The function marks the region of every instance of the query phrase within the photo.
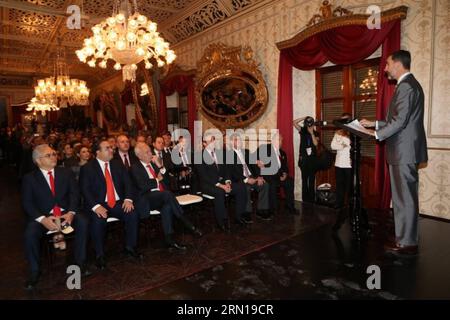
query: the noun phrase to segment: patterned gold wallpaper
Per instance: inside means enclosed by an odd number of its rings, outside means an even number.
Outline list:
[[[408,17],[402,24],[402,36],[401,47],[411,51],[413,60],[412,71],[423,86],[426,97],[426,124],[429,147],[440,150],[429,150],[430,160],[427,167],[420,171],[420,212],[430,215],[450,219],[450,167],[450,108],[448,91],[450,93],[450,24],[450,0],[383,0],[376,3],[384,10],[401,5],[409,6]],[[236,17],[176,45],[177,63],[186,68],[195,68],[197,62],[201,57],[204,49],[211,43],[220,41],[229,45],[250,45],[254,51],[268,86],[269,100],[267,111],[252,127],[257,128],[276,128],[276,101],[279,52],[274,43],[289,38],[301,30],[312,15],[318,12],[321,1],[313,0],[281,0],[271,1],[243,15]],[[315,103],[314,89],[314,72],[294,71],[294,117],[314,114]],[[368,0],[331,1],[336,5],[340,5],[356,12],[365,12],[366,8],[375,2]],[[296,172],[296,199],[301,200],[301,185],[299,168]],[[294,137],[296,156],[299,142],[296,133]],[[204,118],[204,130],[211,126]]]

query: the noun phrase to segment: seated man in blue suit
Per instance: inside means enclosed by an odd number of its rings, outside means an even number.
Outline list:
[[[80,171],[80,184],[85,206],[87,212],[91,212],[91,231],[96,253],[96,263],[98,268],[102,270],[106,268],[106,264],[104,254],[104,241],[106,230],[108,217],[113,217],[124,221],[126,238],[125,249],[126,254],[136,259],[143,258],[135,249],[137,243],[139,218],[134,209],[132,197],[132,187],[129,175],[125,167],[116,161],[111,161],[113,158],[113,151],[111,146],[107,140],[103,140],[94,146],[94,152],[97,157],[82,167]]]
[[[26,256],[31,268],[31,273],[26,285],[26,289],[32,289],[37,285],[40,274],[39,258],[40,254],[40,240],[47,231],[58,230],[57,220],[63,221],[73,227],[75,231],[75,244],[74,251],[76,264],[80,266],[83,275],[88,275],[90,271],[86,270],[86,247],[88,235],[88,219],[78,212],[79,192],[75,179],[68,168],[57,167],[57,154],[48,144],[41,144],[34,149],[32,154],[33,162],[39,167],[25,175],[22,184],[22,203],[28,219],[25,234],[25,246]]]

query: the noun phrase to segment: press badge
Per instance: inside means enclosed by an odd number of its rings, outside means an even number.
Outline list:
[[[310,156],[312,153],[312,148],[310,147],[308,148],[306,148],[307,155]]]

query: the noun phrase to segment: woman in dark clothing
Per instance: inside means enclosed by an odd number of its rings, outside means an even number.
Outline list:
[[[298,164],[301,170],[302,184],[302,201],[311,203],[315,202],[315,176],[317,169],[317,164],[318,160],[317,153],[317,147],[319,143],[318,133],[315,131],[314,120],[312,117],[303,117],[294,120],[293,124],[300,134],[300,140],[299,159]],[[303,126],[299,125],[303,120]]]

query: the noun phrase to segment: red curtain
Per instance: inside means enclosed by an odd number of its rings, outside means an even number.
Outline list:
[[[196,116],[195,84],[194,81],[193,76],[181,75],[176,75],[164,81],[161,85],[160,96],[159,111],[159,131],[162,132],[167,130],[167,106],[166,97],[171,95],[175,92],[182,94],[187,94],[188,102],[188,129],[193,138],[194,123]]]
[[[366,25],[344,26],[325,31],[308,38],[295,46],[281,50],[280,54],[279,71],[277,117],[278,128],[283,136],[285,143],[285,148],[289,161],[289,169],[292,175],[294,171],[293,133],[292,124],[293,115],[292,76],[292,66],[301,70],[311,70],[319,67],[328,61],[341,65],[352,64],[363,60],[372,54],[379,46],[383,44],[383,58],[400,47],[400,19],[382,24],[380,29],[368,29]],[[377,117],[382,118],[388,105],[384,103],[392,97],[391,89],[384,91],[390,86],[382,76],[383,72],[381,72],[378,81],[378,95],[383,98],[383,102],[377,103]],[[389,179],[377,180],[377,186],[378,190],[385,192]],[[377,161],[384,161],[384,147],[377,147]],[[387,177],[386,167],[379,166],[378,177]],[[380,71],[384,69],[384,61],[382,58],[382,67]]]
[[[400,38],[401,30],[400,20],[393,28],[388,38],[387,36],[382,45],[382,56],[380,61],[377,85],[377,96],[376,115],[377,119],[385,119],[386,115],[386,112],[395,89],[395,82],[388,80],[386,74],[381,70],[384,70],[387,58],[391,53],[400,49]],[[381,142],[376,144],[375,173],[375,182],[378,192],[378,203],[380,209],[386,209],[390,207],[391,193],[389,171],[385,156],[385,143]]]

